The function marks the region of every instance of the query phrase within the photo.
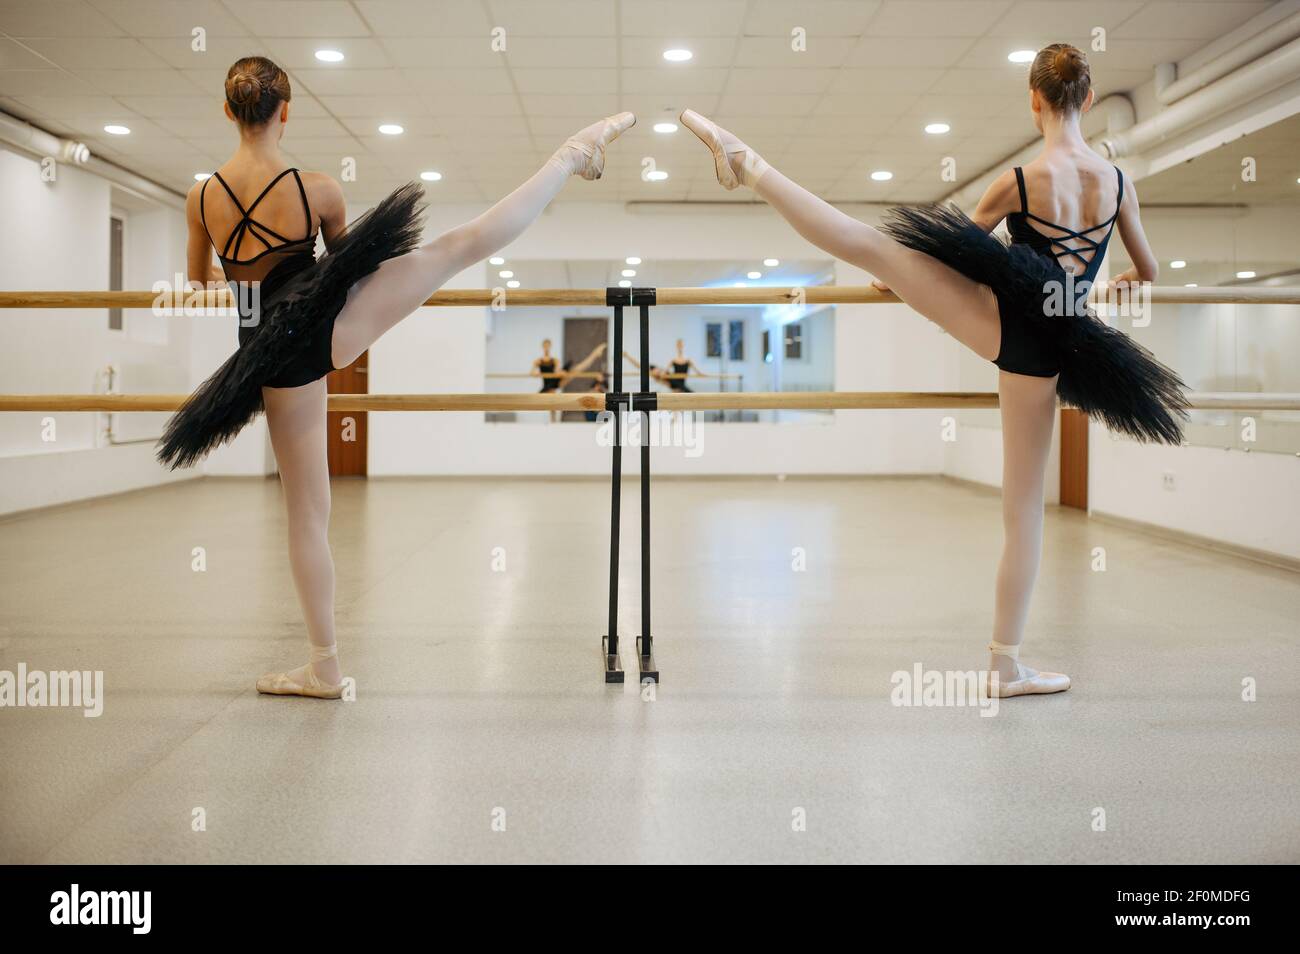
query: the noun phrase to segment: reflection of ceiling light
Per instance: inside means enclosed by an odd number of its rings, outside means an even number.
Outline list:
[[[669,172],[662,170],[652,170],[646,174],[646,178],[651,181],[659,181],[666,180],[669,176]]]
[[[1236,278],[1241,279],[1251,279],[1256,277],[1256,272],[1252,270],[1244,270],[1236,272]]]
[[[734,283],[733,287],[747,287],[747,283],[742,281],[738,281]]]
[[[1182,260],[1172,260],[1169,264],[1172,269],[1181,269],[1186,267],[1186,261]]]
[[[514,272],[511,270],[501,270],[499,273],[499,277],[507,279],[514,277]]]
[[[667,134],[676,132],[678,128],[676,124],[669,122],[662,122],[654,124],[653,129],[656,133]]]
[[[764,266],[771,268],[777,267],[780,263],[778,259],[774,258],[768,258],[763,261]]]
[[[688,61],[694,56],[690,50],[679,48],[665,50],[662,55],[664,59],[671,62],[683,62]]]
[[[758,271],[751,271],[747,273],[747,278],[754,280],[760,279],[762,277],[762,273]]]
[[[497,266],[501,265],[505,263],[505,259],[500,256],[494,256],[488,259],[489,264]]]
[[[420,178],[425,181],[439,181],[443,178],[440,172],[429,170],[420,173]]]
[[[642,258],[635,256],[629,256],[625,258],[625,263],[630,266],[638,265],[642,263]]]
[[[130,128],[123,125],[109,124],[103,127],[104,131],[110,134],[121,136],[128,135],[130,132]]]
[[[1036,55],[1036,51],[1032,50],[1018,50],[1010,53],[1007,58],[1011,63],[1025,63],[1032,62]]]
[[[341,51],[330,49],[321,49],[315,51],[315,58],[324,62],[341,62],[345,57]]]
[[[886,170],[877,170],[870,173],[870,178],[875,181],[887,181],[893,178],[893,173]]]
[[[507,282],[507,288],[516,288],[520,287],[520,282],[517,280],[512,280]]]
[[[947,134],[950,130],[950,125],[942,122],[928,123],[923,129],[927,134],[936,135]]]
[[[628,268],[621,271],[622,277],[628,278],[635,277],[637,270]]]
[[[626,288],[631,287],[631,282],[628,280],[620,280],[618,283],[619,287]]]

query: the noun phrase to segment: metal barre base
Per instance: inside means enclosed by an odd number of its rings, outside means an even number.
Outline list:
[[[625,682],[625,674],[621,664],[621,660],[618,654],[609,652],[609,635],[602,635],[602,654],[604,661],[604,681],[608,684],[614,683],[621,684]]]

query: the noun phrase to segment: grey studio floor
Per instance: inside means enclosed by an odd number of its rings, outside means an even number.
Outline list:
[[[936,477],[835,480],[663,480],[654,487],[654,613],[663,682],[654,699],[601,682],[598,643],[606,621],[608,485],[594,480],[336,480],[332,540],[338,572],[338,626],[344,669],[357,680],[357,701],[340,703],[258,696],[255,676],[305,661],[306,650],[285,558],[278,484],[273,480],[197,480],[0,521],[0,669],[103,669],[106,708],[96,720],[70,708],[0,710],[0,862],[242,862],[1300,862],[1300,652],[1300,574],[1051,508],[1025,660],[1072,674],[1075,688],[1057,697],[1006,701],[993,719],[972,709],[892,706],[890,674],[913,667],[969,669],[984,665],[1001,518],[996,494]],[[634,482],[626,486],[622,631],[627,640],[637,632],[639,571]],[[1258,702],[1241,701],[1242,678],[1258,679]],[[1106,572],[1089,568],[1095,546],[1107,548]],[[206,572],[192,570],[193,548],[206,549]],[[806,553],[806,571],[792,571],[793,548]]]

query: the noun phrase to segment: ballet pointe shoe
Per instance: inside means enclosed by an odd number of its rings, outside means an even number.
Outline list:
[[[1024,695],[1049,694],[1065,691],[1070,688],[1071,681],[1068,675],[1052,672],[1041,672],[1018,664],[1019,645],[1001,643],[994,641],[989,644],[989,649],[992,654],[1006,656],[1016,660],[1016,678],[1005,681],[999,679],[995,688],[991,674],[989,681],[989,695],[1000,698],[1007,698]]]
[[[337,653],[336,644],[328,647],[312,647],[311,660],[304,670],[302,679],[296,678],[294,673],[286,672],[265,674],[256,681],[256,688],[259,693],[275,695],[289,695],[325,699],[338,699],[342,697],[344,686],[342,682],[332,685],[321,682],[315,674],[312,663],[335,657]]]
[[[626,111],[609,117],[579,132],[576,136],[566,140],[559,152],[572,148],[580,154],[580,158],[572,163],[572,172],[589,181],[601,178],[606,156],[606,147],[636,123],[635,114]]]
[[[698,137],[712,152],[718,181],[726,190],[733,190],[740,185],[753,187],[770,166],[757,153],[729,132],[692,110],[686,109],[679,116],[680,121]]]

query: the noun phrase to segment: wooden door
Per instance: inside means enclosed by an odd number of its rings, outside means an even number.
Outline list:
[[[363,412],[331,412],[327,414],[329,472],[331,476],[365,476],[367,472],[367,414]],[[333,372],[327,376],[328,393],[361,394],[368,393],[368,350],[348,367]]]
[[[597,346],[609,340],[609,319],[603,318],[565,318],[562,348],[562,367],[573,368],[587,359]],[[586,376],[572,378],[561,390],[571,393],[582,393],[592,390],[594,379]],[[610,356],[606,354],[599,358],[586,370],[590,373],[605,372]],[[569,411],[562,414],[562,420],[586,421],[585,413],[580,411]],[[636,326],[635,310],[629,310],[633,316],[630,323],[625,315],[625,335],[630,324],[635,341]]]
[[[1071,408],[1062,408],[1060,426],[1060,505],[1088,510],[1088,461],[1089,419],[1087,413]]]

